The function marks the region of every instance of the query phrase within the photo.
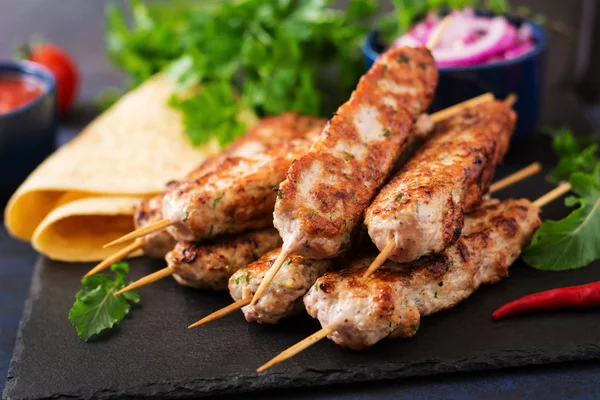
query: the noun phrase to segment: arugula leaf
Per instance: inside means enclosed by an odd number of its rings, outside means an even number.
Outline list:
[[[573,192],[581,197],[568,197],[564,203],[569,206],[580,206],[565,218],[559,221],[545,221],[535,234],[531,244],[523,254],[523,258],[528,264],[537,269],[544,270],[560,271],[584,267],[593,261],[600,258],[600,164],[597,164],[593,174],[587,174],[580,172],[573,173],[570,180]]]
[[[75,301],[69,313],[69,321],[75,326],[78,336],[86,342],[93,336],[119,323],[130,310],[130,303],[137,303],[141,300],[138,291],[130,291],[118,296],[112,294],[124,287],[129,270],[129,265],[125,262],[112,264],[111,269],[115,273],[115,277],[104,274],[98,274],[85,278],[81,282],[84,288],[75,295]]]

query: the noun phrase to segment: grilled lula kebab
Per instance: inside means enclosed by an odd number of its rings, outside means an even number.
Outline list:
[[[247,157],[227,157],[214,170],[197,179],[181,182],[172,190],[165,193],[162,203],[162,220],[132,232],[106,245],[107,246],[141,237],[147,234],[166,229],[177,240],[198,241],[215,237],[219,235],[239,233],[253,229],[265,228],[272,224],[271,212],[275,202],[275,194],[272,189],[283,180],[286,170],[292,162],[307,151],[322,131],[323,126],[320,122],[311,125],[310,129],[303,136],[284,141]]]
[[[435,121],[448,117],[464,108],[493,100],[493,95],[489,92],[435,113],[430,116],[423,114],[418,118],[416,123],[413,127],[413,136],[416,144],[425,141],[432,132]],[[197,244],[189,241],[181,241],[176,247],[179,254],[167,256],[168,267],[146,276],[128,286],[121,291],[123,292],[149,284],[173,274],[177,274],[178,269],[176,265],[171,262],[175,259],[179,259],[184,260],[189,257],[180,255],[184,253],[192,254],[196,252],[195,246],[199,246],[204,249],[210,248],[201,243]],[[204,270],[212,270],[217,268],[222,272],[226,271],[232,274],[239,268],[247,265],[256,259],[249,259],[246,264],[242,264],[241,259],[238,260],[226,269],[223,265],[215,268],[213,263],[209,262],[205,265],[201,262],[194,262],[185,264],[185,273],[187,277],[185,284],[189,286],[199,287],[203,288],[210,285],[205,278],[213,274]],[[535,168],[520,172],[525,177],[536,172]],[[193,276],[197,276],[200,280],[194,283]],[[238,308],[244,306],[243,302],[239,302]],[[180,282],[184,282],[176,276],[174,278]],[[227,274],[223,273],[221,277],[225,279]],[[161,236],[167,234],[166,232],[160,232]],[[228,309],[235,310],[231,305]],[[243,243],[243,239],[239,242]]]
[[[279,116],[267,117],[260,120],[242,136],[236,140],[223,151],[208,159],[186,176],[185,180],[195,180],[210,172],[215,171],[223,165],[228,158],[246,158],[279,146],[284,142],[294,139],[302,139],[308,134],[314,135],[314,129],[320,130],[326,124],[324,120],[300,115],[295,113],[285,113]],[[136,211],[134,218],[135,228],[140,228],[162,220],[162,199],[166,193],[176,188],[179,182],[174,181],[167,184],[165,192],[151,199],[144,201]],[[163,258],[175,245],[176,241],[166,230],[146,235],[143,239],[143,246],[144,254],[157,258]]]
[[[165,256],[168,266],[136,281],[114,294],[117,295],[141,287],[172,275],[179,284],[200,289],[207,289],[217,291],[226,291],[229,277],[237,270],[244,267],[258,259],[269,251],[281,246],[281,240],[277,231],[273,228],[266,228],[235,235],[216,238],[199,243],[181,241]]]
[[[265,274],[275,261],[281,249],[274,249],[265,254],[258,260],[245,267],[241,268],[234,273],[229,280],[229,290],[234,303],[205,317],[189,326],[195,327],[217,319],[241,309],[248,322],[276,323],[302,309],[302,298],[306,293],[324,273],[346,265],[344,260],[312,260],[299,256],[290,256],[286,261],[280,272],[274,277],[273,281],[259,302],[253,306],[248,306]],[[500,181],[490,193],[505,187],[505,182],[513,183],[532,175],[539,170],[539,164],[535,163]]]
[[[388,258],[399,263],[409,262],[424,256],[440,252],[460,236],[463,223],[463,213],[476,208],[488,190],[496,167],[502,160],[508,148],[516,119],[516,115],[509,105],[499,101],[494,101],[466,109],[461,113],[439,123],[432,138],[424,144],[399,172],[381,191],[366,211],[364,223],[373,242],[382,253],[365,273],[365,278]]]
[[[206,317],[191,326],[197,326],[221,317],[241,308],[249,321],[267,322],[272,323],[275,318],[269,314],[283,315],[282,311],[269,312],[275,308],[281,308],[291,311],[294,301],[301,297],[296,289],[309,290],[311,277],[316,280],[313,272],[314,268],[309,268],[302,274],[303,265],[313,264],[314,260],[299,256],[293,256],[284,264],[285,270],[284,276],[280,278],[276,275],[274,279],[276,285],[272,290],[268,288],[265,292],[266,298],[255,304],[248,305],[250,301],[249,295],[253,296],[257,290],[257,282],[261,282],[265,274],[265,266],[274,264],[273,254],[277,251],[272,251],[257,262],[232,276],[229,287],[235,303]],[[470,127],[468,140],[463,137],[456,137],[457,129],[464,127],[464,123],[472,120],[474,114],[473,110],[486,104],[471,106],[472,102],[462,109],[458,108],[454,117],[450,117],[451,123],[441,123],[436,126],[436,134],[432,140],[454,143],[453,146],[433,146],[438,149],[437,157],[454,157],[460,140],[464,141],[468,149],[477,148],[476,157],[481,157],[481,151],[490,141],[490,134],[485,132],[485,126]],[[494,185],[494,189],[499,190],[509,184],[538,172],[541,167],[536,163],[506,178]],[[513,126],[509,123],[498,129],[493,129],[492,133],[502,141],[502,149],[491,148],[504,154]],[[486,161],[474,162],[477,167],[487,168],[487,174],[492,175],[488,168],[495,168],[498,156],[491,159],[487,157]],[[499,113],[494,107],[484,109],[492,114],[486,121],[497,119],[504,114],[506,108],[501,107]],[[292,287],[291,293],[286,293],[285,285],[281,281]],[[489,182],[481,185],[487,190]],[[484,191],[480,189],[479,202]],[[446,176],[438,173],[439,180]],[[295,277],[292,282],[287,278],[291,276]],[[445,140],[446,135],[450,136],[450,141]],[[456,170],[456,165],[450,164]],[[481,171],[475,174],[481,176]],[[333,263],[328,263],[329,269]],[[435,118],[436,114],[431,117]]]
[[[267,197],[267,202],[274,203],[275,195],[270,188],[278,186],[278,182],[263,174],[248,175],[240,174],[237,180],[232,171],[245,163],[250,168],[258,161],[263,162],[269,158],[273,161],[274,175],[282,178],[291,160],[304,154],[323,129],[326,120],[303,116],[293,113],[286,113],[280,116],[264,118],[260,121],[243,136],[234,141],[225,151],[207,160],[187,176],[187,185],[206,186],[207,193],[213,193],[212,182],[221,178],[232,184],[231,190],[237,190],[234,194],[242,204],[236,204],[240,207],[244,207],[243,201],[261,201],[260,196]],[[125,248],[112,255],[92,269],[86,276],[101,271],[141,247],[150,256],[163,257],[176,244],[176,240],[167,230],[151,230]],[[163,193],[143,202],[136,211],[134,221],[137,232],[164,221],[162,209],[165,196],[179,187],[183,183],[171,182]],[[243,178],[256,180],[255,185],[261,193],[256,199],[257,193],[244,193]],[[206,207],[216,206],[220,200],[218,196],[208,204],[202,204]],[[265,222],[264,218],[258,225],[265,227],[273,226],[271,222]],[[229,208],[228,212],[235,214],[236,208]],[[216,236],[215,232],[209,232],[208,238]],[[240,209],[237,213],[243,215],[244,211]],[[229,229],[234,233],[241,230]],[[221,224],[228,223],[223,220]]]
[[[366,349],[384,338],[409,338],[416,334],[422,317],[451,308],[472,294],[480,285],[494,283],[507,276],[509,267],[519,256],[523,248],[527,246],[541,222],[539,218],[540,207],[570,191],[570,185],[562,184],[546,195],[533,202],[526,199],[486,200],[480,208],[466,215],[461,238],[440,253],[422,258],[407,264],[399,264],[389,260],[366,280],[362,276],[374,258],[370,257],[355,262],[350,268],[337,272],[329,272],[319,279],[303,298],[306,309],[311,316],[318,319],[324,328],[286,350],[258,369],[261,372],[291,357],[327,336],[338,345],[357,350]]]
[[[448,117],[466,107],[473,106],[484,102],[493,100],[494,96],[490,93],[486,93],[437,112],[429,116],[425,114],[421,115],[413,127],[413,133],[410,138],[414,138],[415,144],[425,141],[431,133],[435,122]],[[169,259],[166,259],[169,266],[144,277],[128,286],[124,291],[143,286],[164,278],[176,272],[177,268],[173,268]],[[210,263],[205,266],[197,262],[186,266],[187,274],[189,276],[197,275],[203,277],[206,275],[204,268],[212,268]],[[192,247],[196,245],[192,242],[182,241],[178,247],[182,251],[187,247]],[[537,172],[534,168],[530,170],[522,172],[524,177]],[[204,287],[207,283],[203,281],[197,283],[197,286]],[[194,287],[194,282],[188,278],[187,284]],[[238,268],[228,268],[232,274]],[[161,235],[167,235],[167,231],[158,233]],[[149,211],[144,214],[152,216]],[[236,263],[235,266],[240,266],[240,263]],[[191,248],[188,252],[194,252]],[[249,260],[249,263],[255,260]],[[172,236],[168,235],[169,239]],[[150,235],[156,235],[156,233]]]
[[[281,253],[265,277],[252,300],[252,306],[256,303],[288,256],[297,255],[312,259],[326,259],[336,257],[349,247],[352,234],[360,225],[364,211],[388,176],[394,165],[407,147],[414,122],[430,106],[437,83],[438,75],[432,55],[427,49],[402,47],[389,50],[382,54],[360,81],[348,101],[338,109],[335,115],[328,123],[321,136],[308,153],[293,164],[280,186],[273,216],[273,223],[280,233],[284,243]]]

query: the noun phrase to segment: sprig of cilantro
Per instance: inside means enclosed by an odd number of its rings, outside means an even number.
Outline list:
[[[587,139],[580,139],[575,137],[570,130],[563,128],[555,133],[553,139],[553,148],[561,158],[556,168],[548,177],[553,181],[568,180],[572,186],[572,190],[578,197],[572,196],[565,198],[565,205],[569,207],[579,206],[565,218],[558,221],[546,220],[536,232],[530,245],[523,254],[524,261],[533,267],[540,270],[559,271],[581,268],[600,258],[600,161],[597,156],[597,146],[593,144]]]
[[[93,336],[118,324],[130,312],[130,303],[137,303],[141,300],[138,291],[130,291],[114,297],[114,293],[124,287],[130,267],[126,261],[112,264],[111,269],[115,274],[114,278],[106,274],[98,274],[85,278],[81,282],[84,288],[75,295],[75,301],[69,313],[69,321],[75,326],[78,335],[82,340],[87,341]]]
[[[182,112],[186,132],[193,144],[204,143],[214,136],[222,144],[228,143],[246,130],[247,122],[239,116],[250,110],[258,116],[294,111],[308,115],[329,116],[350,94],[364,70],[359,46],[368,31],[368,17],[375,12],[377,2],[373,0],[350,0],[345,10],[331,8],[331,0],[312,0],[176,1],[145,4],[140,0],[129,0],[132,24],[126,22],[125,10],[111,4],[107,9],[106,38],[107,53],[111,61],[129,75],[131,88],[138,85],[159,71],[165,71],[178,82],[178,91],[169,104]]]

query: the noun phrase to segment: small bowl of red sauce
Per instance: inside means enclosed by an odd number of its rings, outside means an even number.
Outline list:
[[[12,193],[27,176],[40,163],[54,150],[55,136],[57,126],[55,81],[51,72],[42,66],[29,62],[0,61],[0,177],[0,201],[5,202]]]

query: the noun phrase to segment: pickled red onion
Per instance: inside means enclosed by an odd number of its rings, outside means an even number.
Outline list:
[[[464,11],[452,11],[453,18],[437,46],[432,52],[438,67],[461,67],[482,64],[487,64],[512,59],[532,51],[535,47],[532,28],[529,24],[525,23],[518,29],[503,16],[491,17],[484,17],[476,16],[472,9],[465,9]],[[433,14],[429,14],[425,20],[416,24],[413,28],[394,42],[393,47],[406,46],[417,47],[425,44],[440,22],[440,18]]]

